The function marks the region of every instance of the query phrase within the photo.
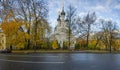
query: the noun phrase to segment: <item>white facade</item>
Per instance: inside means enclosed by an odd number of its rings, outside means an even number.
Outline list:
[[[64,7],[63,7],[62,11],[59,15],[57,21],[57,26],[56,26],[54,31],[54,35],[56,39],[60,45],[61,48],[63,48],[63,42],[68,42],[69,40],[69,30],[68,25],[69,21],[67,17],[65,16]],[[74,39],[71,35],[70,40],[72,43],[70,47],[73,48],[75,45],[75,41],[76,43],[75,39],[75,37]]]
[[[2,50],[6,49],[6,37],[4,33],[2,32],[0,32],[0,50]]]

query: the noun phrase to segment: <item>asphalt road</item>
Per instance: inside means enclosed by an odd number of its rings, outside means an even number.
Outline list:
[[[50,54],[46,53],[41,54],[43,53],[39,54],[0,54],[0,70],[120,70],[120,54],[100,54],[84,53],[48,53]]]

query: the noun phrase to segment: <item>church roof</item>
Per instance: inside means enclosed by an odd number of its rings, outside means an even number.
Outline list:
[[[64,2],[63,5],[61,15],[65,15],[64,8]]]
[[[64,8],[63,9],[61,13],[61,15],[65,15]]]

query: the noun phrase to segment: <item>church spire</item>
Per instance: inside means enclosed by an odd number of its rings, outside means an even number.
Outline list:
[[[62,10],[64,10],[64,2],[63,0],[62,6]]]
[[[63,0],[62,6],[62,10],[61,15],[65,15],[64,8],[64,2]]]

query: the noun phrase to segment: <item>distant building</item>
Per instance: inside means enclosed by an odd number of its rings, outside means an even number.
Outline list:
[[[65,16],[66,13],[64,11],[64,5],[61,12],[59,10],[59,13],[57,21],[57,25],[54,30],[54,36],[56,40],[57,40],[60,45],[61,48],[63,48],[63,44],[64,42],[68,42],[69,40],[69,30],[68,25],[69,27],[68,23],[69,25],[69,21],[66,15]],[[70,39],[71,43],[70,48],[74,48],[75,47],[75,43],[76,41],[74,36],[72,35],[71,34]]]
[[[0,30],[0,50],[2,50],[6,49],[6,37],[4,33],[3,34],[2,30]]]

